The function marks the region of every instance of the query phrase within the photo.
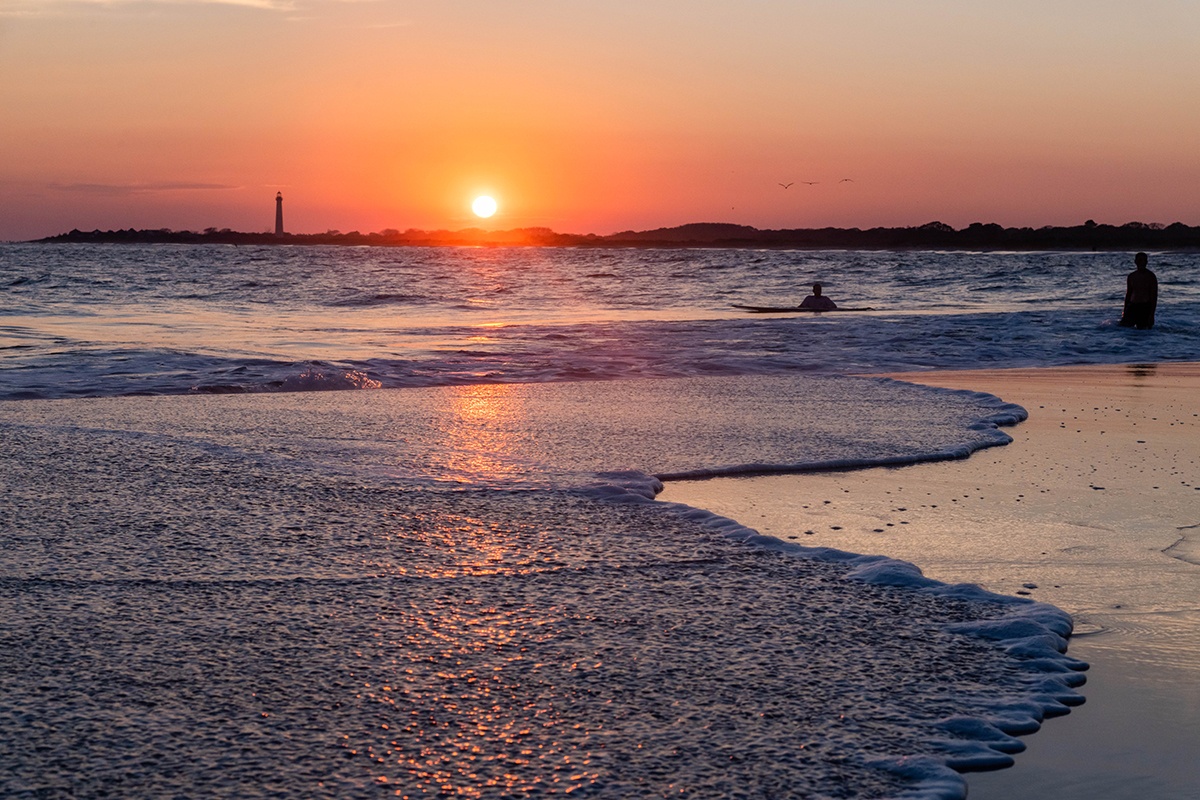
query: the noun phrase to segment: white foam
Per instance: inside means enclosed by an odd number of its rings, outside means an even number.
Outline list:
[[[310,365],[301,373],[286,378],[277,384],[268,385],[269,390],[286,392],[299,391],[321,391],[367,389],[379,389],[382,383],[371,378],[361,371],[330,368],[320,368]]]
[[[1028,418],[1028,413],[1023,407],[983,392],[921,386],[933,396],[963,398],[969,400],[985,413],[982,417],[966,425],[964,429],[976,435],[965,437],[963,442],[946,447],[902,455],[857,457],[787,462],[753,462],[655,473],[659,480],[691,480],[725,476],[838,471],[887,466],[902,466],[920,463],[965,459],[978,450],[1012,443],[1012,437],[1000,430],[1000,426],[1012,426]],[[911,387],[912,383],[885,378],[877,378],[880,384]]]

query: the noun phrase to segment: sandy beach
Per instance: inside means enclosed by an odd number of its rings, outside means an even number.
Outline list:
[[[788,541],[902,558],[919,565],[928,576],[950,583],[977,583],[996,593],[1027,595],[1071,612],[1077,625],[1069,653],[1090,663],[1087,703],[1028,738],[1014,769],[969,776],[972,800],[1020,797],[1072,800],[1193,799],[1200,784],[1200,747],[1193,733],[1200,722],[1200,412],[1200,363],[1158,364],[922,373],[888,376],[922,384],[987,392],[1027,408],[1029,420],[1008,430],[1014,443],[978,452],[966,460],[856,471],[670,482],[659,499],[701,507]]]

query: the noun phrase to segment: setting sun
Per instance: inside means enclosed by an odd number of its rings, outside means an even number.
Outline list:
[[[498,207],[496,202],[491,196],[480,196],[475,199],[472,204],[472,209],[475,214],[482,218],[487,218],[493,216],[496,212]]]

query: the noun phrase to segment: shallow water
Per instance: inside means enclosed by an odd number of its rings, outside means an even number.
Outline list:
[[[608,382],[596,385],[473,386],[369,392],[29,401],[0,404],[0,429],[12,455],[0,469],[8,511],[0,527],[0,633],[5,681],[0,689],[0,761],[11,764],[0,790],[11,795],[191,794],[377,796],[382,789],[501,797],[574,788],[587,797],[640,796],[685,790],[696,796],[893,797],[907,786],[931,794],[962,786],[943,764],[1001,766],[1018,743],[998,730],[1025,731],[1077,701],[1073,663],[1058,656],[1067,620],[1049,607],[930,585],[891,561],[807,552],[754,539],[751,531],[682,507],[650,501],[656,468],[724,468],[753,454],[768,463],[801,465],[825,458],[830,444],[787,435],[810,402],[814,432],[832,432],[846,415],[879,420],[837,446],[843,457],[912,459],[938,446],[977,447],[1001,441],[995,426],[967,424],[1012,408],[973,393],[932,392],[883,380],[800,377]],[[1001,620],[998,638],[1043,637],[1024,657],[1015,658],[980,633],[986,620]]]

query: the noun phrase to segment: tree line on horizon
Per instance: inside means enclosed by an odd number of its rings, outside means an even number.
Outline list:
[[[433,231],[388,229],[372,233],[330,231],[314,234],[240,232],[229,229],[208,228],[201,232],[165,229],[72,231],[36,241],[43,242],[109,243],[262,244],[368,246],[538,246],[561,247],[712,247],[794,249],[908,249],[1077,250],[1200,249],[1200,226],[1133,222],[1118,226],[1087,221],[1081,225],[1007,228],[994,223],[973,223],[959,230],[938,221],[914,227],[763,229],[729,223],[695,223],[643,231],[625,231],[607,235],[558,233],[546,228],[522,228],[505,231],[491,231],[475,228]]]

